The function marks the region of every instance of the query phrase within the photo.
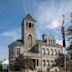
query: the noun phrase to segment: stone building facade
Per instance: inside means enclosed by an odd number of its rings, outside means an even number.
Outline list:
[[[35,33],[36,29],[36,20],[29,14],[27,14],[25,18],[23,18],[21,25],[22,32],[22,36],[20,40],[16,40],[16,41],[11,43],[9,46],[9,61],[10,65],[14,63],[12,62],[16,59],[15,58],[19,56],[19,54],[23,54],[25,56],[30,56],[34,63],[34,65],[36,69],[37,70],[41,69],[45,72],[48,70],[46,69],[50,69],[50,71],[57,71],[55,70],[59,71],[60,70],[56,67],[52,67],[52,64],[56,63],[55,62],[55,57],[56,59],[58,55],[61,51],[62,53],[62,46],[56,43],[56,40],[54,36],[53,35],[49,35],[49,36],[45,34],[42,35],[42,39],[41,40],[37,40],[36,37],[36,31]]]

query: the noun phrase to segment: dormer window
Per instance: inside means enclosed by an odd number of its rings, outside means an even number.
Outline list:
[[[48,44],[51,46],[54,46],[55,44],[55,40],[48,40]]]

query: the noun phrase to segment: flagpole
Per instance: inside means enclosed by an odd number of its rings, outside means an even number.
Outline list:
[[[65,70],[64,71],[66,72],[66,49],[65,38],[64,27],[64,18],[65,16],[63,14],[63,18],[62,27],[62,31],[63,43],[64,55],[64,68]]]

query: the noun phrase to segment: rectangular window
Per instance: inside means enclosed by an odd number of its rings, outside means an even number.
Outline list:
[[[45,60],[42,60],[42,66],[45,66]]]
[[[53,60],[51,60],[51,65],[53,65]]]
[[[51,49],[51,54],[53,57],[53,49]]]
[[[57,56],[57,50],[55,48],[55,56]]]
[[[52,46],[52,40],[49,40],[49,46]]]
[[[53,46],[55,46],[55,40],[53,40]]]
[[[29,23],[27,21],[26,23],[26,27],[29,27]]]
[[[31,28],[31,23],[29,23],[29,28]]]
[[[17,56],[21,55],[20,54],[20,48],[17,48]]]
[[[45,55],[45,48],[42,48],[42,55]]]
[[[60,49],[58,53],[60,54]]]
[[[37,60],[37,67],[38,65],[38,58]]]
[[[47,49],[46,54],[49,55],[49,49]]]
[[[49,41],[49,47],[50,45],[50,39]]]
[[[34,24],[32,24],[32,28],[34,28]]]
[[[49,66],[49,60],[47,60],[47,66]]]

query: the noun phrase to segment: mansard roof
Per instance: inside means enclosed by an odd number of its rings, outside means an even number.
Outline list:
[[[31,16],[32,15],[28,13],[24,19],[25,20],[30,20],[36,22],[36,20]]]

